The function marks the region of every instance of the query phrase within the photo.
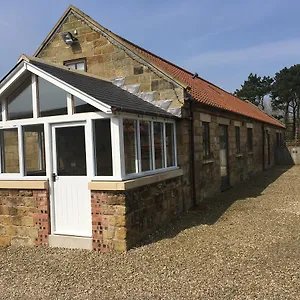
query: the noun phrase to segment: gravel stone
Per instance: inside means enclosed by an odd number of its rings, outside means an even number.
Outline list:
[[[261,174],[237,187],[230,190],[213,199],[208,200],[201,208],[193,210],[149,237],[144,245],[121,254],[114,253],[104,254],[89,251],[58,249],[42,247],[36,248],[14,247],[0,248],[0,299],[168,299],[300,299],[300,167],[296,166],[291,168],[277,167]]]

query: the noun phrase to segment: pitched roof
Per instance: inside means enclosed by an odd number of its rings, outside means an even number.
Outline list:
[[[64,82],[95,99],[109,106],[113,110],[149,115],[159,116],[163,117],[174,118],[175,116],[158,107],[119,87],[110,82],[100,79],[95,76],[91,76],[86,72],[70,69],[64,66],[58,66],[52,63],[46,62],[41,59],[23,55],[17,65],[18,66],[23,59],[30,64]]]
[[[195,100],[202,104],[210,106],[248,117],[277,126],[285,127],[281,122],[270,116],[265,113],[256,106],[246,101],[242,100],[227,92],[215,85],[199,77],[194,78],[192,73],[156,55],[121,37],[105,28],[74,6],[69,6],[68,8],[41,45],[35,53],[34,56],[38,55],[51,39],[53,35],[62,23],[65,18],[71,13],[75,13],[94,27],[94,29],[97,29],[103,32],[123,46],[123,47],[139,57],[164,74],[172,80],[188,90]]]

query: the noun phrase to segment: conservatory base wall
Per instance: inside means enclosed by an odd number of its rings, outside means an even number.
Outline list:
[[[91,191],[93,232],[93,249],[101,252],[118,251],[125,251],[136,246],[140,243],[148,236],[156,231],[160,226],[169,222],[176,218],[179,214],[183,212],[182,181],[182,176],[123,191]]]
[[[33,246],[48,245],[48,238],[50,230],[49,203],[49,199],[48,190],[44,189],[37,190],[33,189],[0,189],[0,246]]]

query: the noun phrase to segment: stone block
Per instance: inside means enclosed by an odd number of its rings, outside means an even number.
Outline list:
[[[120,228],[116,228],[115,231],[115,239],[119,240],[123,240],[127,238],[126,237],[127,231],[125,227],[118,227]]]
[[[23,217],[21,220],[21,222],[22,226],[31,227],[35,226],[34,225],[34,221],[32,216],[26,216],[28,217]]]
[[[0,224],[5,225],[11,225],[12,223],[12,217],[7,215],[2,215],[4,216],[0,216]]]
[[[86,41],[93,41],[100,38],[100,33],[98,32],[89,32],[91,33],[86,33]]]
[[[4,235],[7,234],[7,231],[5,226],[0,224],[0,235]]]
[[[115,251],[119,252],[123,252],[127,251],[127,242],[125,240],[119,241],[120,240],[115,240],[113,243],[113,247]]]
[[[7,246],[10,246],[11,242],[11,238],[8,236],[0,236],[0,246],[5,246],[3,247]]]
[[[11,246],[34,246],[34,240],[28,237],[23,237],[15,236],[17,237],[12,237],[11,240]]]

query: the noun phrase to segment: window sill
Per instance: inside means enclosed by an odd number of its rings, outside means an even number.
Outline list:
[[[243,154],[239,153],[237,155],[236,153],[236,158],[240,158],[243,157]]]
[[[181,176],[183,175],[183,170],[181,169],[175,169],[177,170],[168,171],[157,174],[147,176],[128,180],[124,181],[93,181],[89,182],[88,186],[89,190],[98,190],[121,191],[128,190],[142,186],[162,181]]]
[[[212,159],[204,159],[202,163],[203,165],[208,164],[214,163],[214,160]]]
[[[251,155],[251,156],[255,153],[252,151],[247,153],[249,154],[247,155]]]
[[[46,180],[0,180],[0,189],[38,189],[43,190],[48,189],[48,181]]]

